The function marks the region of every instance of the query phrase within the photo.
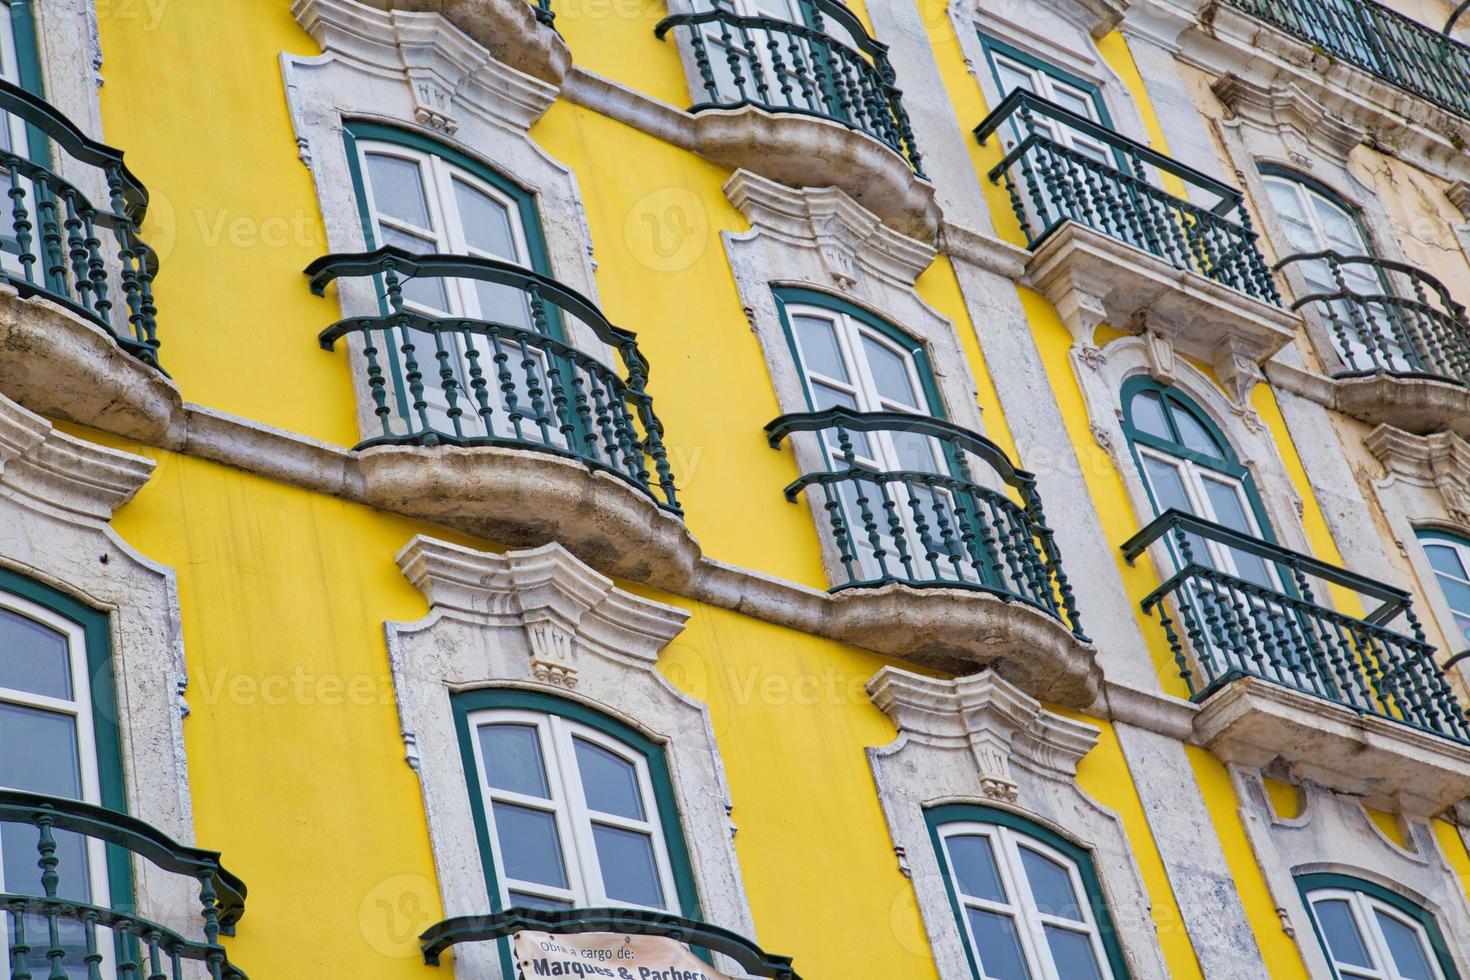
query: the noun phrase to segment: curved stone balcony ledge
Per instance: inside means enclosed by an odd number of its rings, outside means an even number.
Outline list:
[[[565,42],[552,26],[553,14],[549,3],[540,6],[521,0],[297,0],[292,13],[312,33],[319,22],[346,30],[344,15],[352,13],[353,8],[368,8],[394,15],[437,14],[487,51],[495,60],[559,88],[572,64],[572,56]],[[363,26],[371,28],[371,23],[365,20]]]
[[[123,349],[112,334],[66,307],[40,295],[22,296],[14,286],[0,281],[0,392],[33,412],[69,420],[154,444],[163,443],[184,402],[176,385],[161,372]]]
[[[675,591],[687,590],[702,556],[698,545],[680,517],[660,507],[627,481],[578,461],[533,450],[492,446],[462,447],[375,446],[356,452],[363,501],[380,509],[421,519],[511,546],[537,546],[557,541],[601,572]]]
[[[1076,637],[1062,622],[1024,603],[1006,600],[994,594],[966,589],[916,588],[898,583],[875,588],[851,589],[824,597],[829,605],[825,615],[826,631],[833,638],[924,667],[964,675],[987,667],[1039,700],[1081,708],[1096,701],[1101,691],[1102,672],[1096,663],[1096,647]]]
[[[1382,373],[1333,379],[1278,362],[1266,364],[1266,373],[1272,384],[1371,425],[1385,424],[1415,434],[1430,434],[1441,431],[1451,431],[1470,439],[1470,388],[1456,382],[1424,375]]]
[[[876,138],[832,120],[807,115],[773,112],[751,104],[737,108],[701,110],[687,120],[695,135],[694,152],[734,169],[745,169],[793,187],[838,187],[900,234],[926,241],[933,241],[941,219],[932,183],[916,174],[904,158]]]
[[[1401,806],[1413,812],[1432,816],[1470,796],[1470,746],[1389,720],[1363,713],[1260,679],[1247,677],[1233,681],[1206,699],[1194,720],[1194,740],[1225,761],[1257,769],[1279,759],[1291,766],[1294,774],[1335,790],[1362,796],[1370,806]]]

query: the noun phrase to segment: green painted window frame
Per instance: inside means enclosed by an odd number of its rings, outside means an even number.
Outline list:
[[[1415,526],[1414,531],[1416,539],[1421,545],[1422,551],[1424,541],[1437,541],[1457,545],[1470,551],[1470,538],[1463,534],[1428,526],[1422,527]],[[1429,562],[1432,576],[1443,600],[1452,612],[1462,612],[1450,606],[1448,597],[1444,595],[1443,589],[1439,584],[1438,573]],[[1465,610],[1463,614],[1470,615],[1470,610]],[[1461,652],[1452,649],[1451,653]],[[1428,557],[1426,552],[1425,557],[1427,562]]]
[[[1339,975],[1331,962],[1332,958],[1308,897],[1309,893],[1316,890],[1330,888],[1360,892],[1391,906],[1417,922],[1424,928],[1437,962],[1446,980],[1461,980],[1461,975],[1456,967],[1435,917],[1426,909],[1409,899],[1371,881],[1342,873],[1321,872],[1294,875],[1300,897],[1312,924],[1313,932],[1336,979]]]
[[[1137,450],[1140,445],[1181,458],[1239,480],[1265,541],[1274,544],[1278,542],[1251,472],[1240,461],[1232,445],[1218,426],[1193,400],[1174,387],[1161,384],[1146,376],[1136,376],[1126,380],[1120,390],[1120,401],[1123,414],[1122,427],[1135,468],[1154,514],[1161,514],[1159,504],[1145,474],[1142,459]],[[1221,450],[1224,460],[1216,459],[1191,450],[1180,442],[1161,439],[1139,429],[1133,421],[1132,405],[1135,398],[1144,392],[1153,392],[1174,406],[1187,412],[1203,426]]]
[[[1043,60],[981,31],[977,32],[992,78],[1003,98],[1005,94],[994,57],[996,53],[1017,61],[1067,84],[1087,92],[1092,99],[1099,116],[1099,124],[1110,130],[1117,131],[1099,86],[1049,62]]]
[[[773,287],[773,293],[790,355],[800,374],[804,397],[808,411],[816,411],[815,404],[802,362],[788,310],[791,304],[813,306],[845,314],[859,320],[905,350],[912,357],[932,418],[946,419],[945,410],[925,344],[881,317],[840,297],[812,289],[796,287]]]
[[[364,242],[369,251],[379,246],[368,204],[366,179],[362,169],[358,141],[372,141],[394,144],[438,157],[493,186],[516,202],[532,271],[552,277],[549,251],[534,194],[481,161],[455,148],[416,132],[376,122],[347,119],[344,124],[343,141]],[[411,415],[398,357],[390,356],[388,360],[400,415],[406,418]],[[561,310],[548,302],[545,312],[548,336],[564,343],[568,340]],[[572,376],[569,364],[557,360],[565,377]],[[380,297],[379,308],[384,316],[388,311],[386,300]]]
[[[489,836],[489,825],[475,761],[470,715],[484,710],[511,709],[555,715],[584,725],[622,743],[645,758],[653,789],[680,908],[674,911],[689,919],[701,919],[699,898],[664,747],[626,723],[609,716],[584,703],[543,692],[512,688],[482,688],[451,694],[451,706],[465,780],[475,824],[475,831],[492,912],[505,910],[500,897],[499,877]],[[514,976],[508,941],[499,942],[503,972],[506,977]]]
[[[1074,863],[1082,880],[1099,935],[1115,980],[1130,980],[1131,976],[1118,934],[1099,879],[1091,851],[1048,828],[1011,811],[979,804],[953,803],[926,808],[924,815],[931,842],[950,903],[952,916],[965,950],[967,963],[974,980],[980,980],[981,974],[966,936],[963,912],[944,851],[941,830],[945,826],[958,823],[975,823],[1006,827],[1018,833],[1031,837],[1063,854]]]
[[[26,600],[77,626],[82,631],[91,686],[89,692],[98,775],[102,806],[120,813],[128,813],[112,654],[111,631],[108,615],[52,587],[8,569],[0,568],[0,591]],[[132,910],[135,898],[132,867],[128,851],[110,843],[106,846],[108,888],[111,907],[121,910]]]

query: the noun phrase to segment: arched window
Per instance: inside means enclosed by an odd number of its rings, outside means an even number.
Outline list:
[[[106,616],[31,580],[0,569],[0,746],[10,747],[0,753],[0,787],[125,809]],[[70,873],[61,877],[62,898],[104,906],[130,901],[131,881],[126,858],[108,854],[101,841],[57,831],[58,857]],[[0,892],[45,895],[38,864],[34,829],[21,823],[0,824]],[[62,924],[62,942],[69,952],[67,963],[81,964],[87,947],[79,922]],[[37,915],[26,922],[33,935],[46,935],[47,921]],[[29,967],[45,969],[44,947],[27,958]],[[7,921],[0,920],[0,941],[6,938]]]
[[[1432,529],[1420,529],[1416,534],[1434,571],[1436,580],[1443,596],[1452,613],[1457,631],[1456,638],[1460,644],[1453,652],[1470,647],[1470,542],[1458,536]]]
[[[1250,475],[1217,428],[1191,400],[1172,388],[1163,387],[1145,378],[1134,378],[1123,386],[1124,427],[1156,515],[1175,508],[1257,539],[1273,540]],[[1228,573],[1269,588],[1278,588],[1274,570],[1260,557],[1188,534],[1194,557]]]
[[[814,412],[839,406],[863,413],[889,412],[944,418],[933,375],[923,345],[874,315],[832,296],[804,290],[784,289],[776,293],[793,354],[801,372],[808,406]],[[950,469],[943,445],[936,439],[895,427],[878,432],[849,431],[855,466],[878,473],[948,473]],[[890,492],[876,483],[851,481],[838,485],[848,528],[864,529],[863,510],[879,508]],[[878,544],[863,532],[852,535],[858,562],[869,579],[879,576],[876,547],[895,552],[893,537],[882,528],[877,532]],[[922,554],[927,550],[913,516],[913,501],[905,500],[896,508],[910,554]],[[951,504],[942,490],[913,489],[921,514],[932,515],[936,506],[950,513]],[[832,468],[847,468],[839,435],[829,429],[823,437]]]
[[[1321,183],[1281,168],[1261,167],[1262,179],[1293,255],[1333,251],[1344,257],[1377,255],[1358,211]],[[1358,304],[1351,310],[1342,299],[1328,305],[1342,331],[1332,330],[1332,340],[1339,356],[1351,371],[1377,364],[1391,371],[1414,371],[1414,352],[1399,341],[1400,331],[1388,320],[1393,307]],[[1342,264],[1335,270],[1325,257],[1295,263],[1311,293],[1336,294],[1344,288],[1356,296],[1368,297],[1393,293],[1392,284],[1370,264]],[[1358,332],[1371,329],[1372,337],[1366,341]]]
[[[946,805],[925,813],[960,933],[964,938],[974,980],[1124,980],[1128,973],[1089,854],[1073,843],[1008,811],[973,805]]]
[[[1432,914],[1406,898],[1370,882],[1348,876],[1333,874],[1298,875],[1297,883],[1311,912],[1317,937],[1338,978],[1342,980],[1458,980],[1458,975]]]
[[[468,156],[417,135],[376,124],[350,123],[345,137],[366,243],[370,249],[391,245],[415,254],[461,255],[497,260],[549,275],[549,260],[533,196]],[[514,406],[523,414],[548,391],[547,372],[554,364],[568,377],[571,370],[543,351],[517,342],[513,333],[501,333],[491,342],[481,337],[471,357],[471,335],[449,329],[438,336],[450,349],[446,365],[457,381],[460,401],[457,422],[469,438],[502,437],[536,440],[535,426],[516,426]],[[421,277],[404,279],[403,296],[408,311],[432,318],[488,322],[566,340],[559,309],[547,303],[537,318],[525,289],[476,279]],[[455,431],[448,396],[441,382],[435,334],[414,329],[410,334],[420,372],[433,379],[421,387],[432,426],[444,432]],[[384,333],[375,345],[389,353],[392,393],[399,419],[411,420],[413,399],[405,378],[405,339]],[[466,408],[477,374],[491,374],[489,388],[500,400],[487,432],[478,414]],[[553,426],[546,439],[565,446],[565,436]]]
[[[660,910],[698,918],[698,905],[662,747],[625,725],[578,703],[532,692],[484,689],[454,696],[454,711],[494,910],[515,906],[551,909],[612,906]]]

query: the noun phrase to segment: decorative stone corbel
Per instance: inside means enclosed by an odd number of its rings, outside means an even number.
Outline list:
[[[1365,131],[1348,123],[1331,113],[1293,82],[1283,86],[1263,86],[1228,71],[1212,84],[1211,89],[1233,115],[1234,119],[1277,134],[1293,160],[1310,170],[1314,159],[1324,156],[1344,165],[1351,150],[1366,139]]]
[[[1171,339],[1157,331],[1145,327],[1142,334],[1145,344],[1145,350],[1149,367],[1149,376],[1161,385],[1172,385],[1175,381],[1175,351]],[[1139,321],[1141,325],[1147,321],[1141,314]]]
[[[1450,517],[1458,522],[1470,525],[1470,445],[1460,436],[1452,432],[1441,432],[1420,436],[1411,434],[1387,425],[1381,425],[1367,436],[1364,444],[1383,464],[1390,474],[1419,486],[1432,487],[1438,492]]]

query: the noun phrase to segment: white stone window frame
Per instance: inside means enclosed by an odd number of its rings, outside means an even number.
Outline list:
[[[969,72],[980,87],[989,110],[994,110],[1004,98],[979,35],[983,34],[1084,81],[1095,88],[1118,134],[1146,145],[1149,138],[1140,113],[1123,80],[1100,55],[1091,30],[1098,21],[1094,12],[1071,0],[958,0],[948,5],[948,14]],[[967,131],[982,120],[967,121]],[[981,173],[982,183],[990,179]]]
[[[1088,851],[1132,980],[1160,980],[1168,976],[1139,868],[1120,815],[1088,796],[1075,782],[1077,764],[1095,746],[1100,730],[1050,711],[990,671],[949,680],[929,678],[886,666],[866,685],[876,705],[896,724],[897,738],[891,744],[867,749],[879,799],[902,871],[911,880],[940,980],[973,980],[965,945],[929,830],[926,811],[947,804],[970,804],[1013,812]]]
[[[1096,442],[1111,458],[1124,483],[1136,517],[1136,531],[1157,517],[1123,425],[1122,389],[1132,377],[1148,376],[1162,384],[1169,384],[1192,401],[1217,426],[1253,480],[1272,530],[1283,547],[1306,554],[1312,551],[1302,526],[1303,502],[1294,489],[1271,434],[1253,410],[1234,401],[1210,377],[1183,358],[1173,358],[1164,345],[1154,344],[1148,335],[1116,339],[1097,349],[1074,348],[1071,357]],[[1156,543],[1149,552],[1157,569],[1172,568],[1164,542]],[[1121,546],[1128,533],[1112,543]]]
[[[400,568],[429,601],[429,614],[414,623],[385,623],[390,666],[408,763],[419,775],[444,915],[486,915],[491,907],[454,719],[453,694],[489,687],[541,692],[586,706],[627,725],[663,747],[703,919],[755,940],[754,925],[733,844],[732,803],[707,707],[677,690],[657,668],[658,653],[682,631],[688,612],[627,593],[556,544],[492,555],[418,535],[397,555]],[[496,943],[457,947],[455,960],[468,975],[503,980]],[[739,969],[726,960],[722,968],[739,976]]]
[[[1245,830],[1286,933],[1294,939],[1311,976],[1333,976],[1316,935],[1312,914],[1302,899],[1295,876],[1311,873],[1337,873],[1369,881],[1403,897],[1428,912],[1438,923],[1459,976],[1470,976],[1470,947],[1454,938],[1470,936],[1470,909],[1460,879],[1442,851],[1428,817],[1399,813],[1410,848],[1405,848],[1384,834],[1356,797],[1334,793],[1307,780],[1300,783],[1303,807],[1295,817],[1279,817],[1270,801],[1261,771],[1229,764]]]
[[[791,188],[741,169],[725,183],[725,193],[752,225],[747,232],[726,231],[721,234],[742,306],[763,352],[781,414],[809,412],[805,377],[792,352],[775,292],[783,288],[802,289],[850,304],[895,327],[923,347],[939,397],[938,407],[949,421],[982,435],[985,431],[978,400],[978,389],[954,323],[919,297],[914,281],[935,260],[935,248],[897,233],[837,188]],[[828,581],[836,583],[844,578],[842,558],[831,534],[821,533],[830,520],[817,494],[806,497],[820,541]],[[800,434],[792,441],[800,470],[807,473],[827,471],[828,455],[814,435]],[[770,487],[773,498],[782,488]]]
[[[366,242],[344,134],[352,122],[378,123],[422,137],[456,151],[505,177],[532,197],[546,244],[551,278],[597,302],[590,230],[575,173],[532,140],[529,128],[557,101],[558,88],[502,63],[438,12],[382,11],[351,0],[298,0],[292,11],[323,49],[320,56],[280,55],[287,100],[301,159],[312,173],[330,253],[365,252]],[[378,432],[361,337],[347,341],[360,432]],[[338,281],[343,316],[376,316],[380,308],[372,279]],[[611,350],[587,327],[568,317],[568,343],[610,365],[616,362]]]
[[[112,515],[144,486],[155,467],[153,460],[104,447],[61,433],[48,421],[0,395],[0,567],[51,588],[107,615],[116,705],[91,705],[92,714],[114,711],[123,764],[124,799],[127,813],[186,845],[196,842],[183,732],[187,681],[177,584],[172,570],[153,562],[129,546],[111,527]],[[162,871],[144,858],[132,860],[135,893],[140,914],[189,936],[198,934],[197,882]]]

